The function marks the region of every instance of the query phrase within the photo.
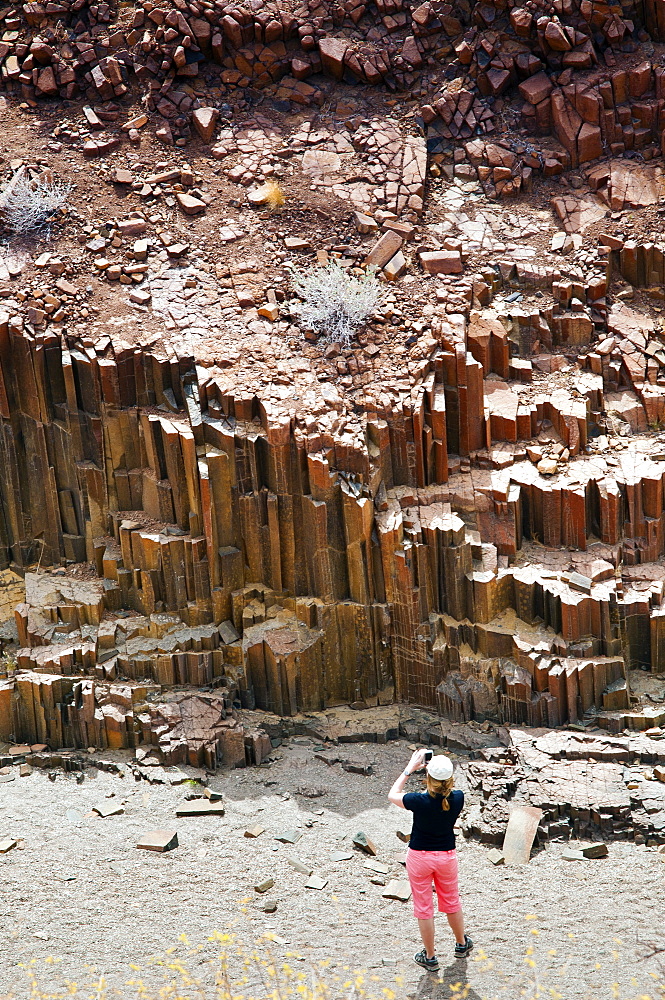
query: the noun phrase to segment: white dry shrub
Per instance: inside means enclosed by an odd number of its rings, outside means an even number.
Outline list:
[[[301,301],[292,305],[292,311],[306,328],[325,335],[332,341],[348,347],[353,336],[364,326],[380,304],[382,297],[382,290],[373,270],[369,270],[361,277],[350,275],[334,258],[330,263],[307,272],[299,272],[292,268],[292,283],[293,289]]]
[[[31,180],[23,171],[20,175],[16,175],[10,180],[4,192],[0,194],[0,216],[6,229],[18,236],[42,230],[52,222],[57,214],[66,204],[73,185],[59,180],[48,174]]]

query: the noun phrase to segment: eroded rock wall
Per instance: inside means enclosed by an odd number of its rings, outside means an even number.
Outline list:
[[[233,394],[222,375],[196,366],[192,359],[68,340],[55,334],[33,335],[17,321],[0,320],[2,562],[22,567],[89,562],[100,579],[67,591],[68,576],[49,576],[45,590],[36,578],[18,615],[21,669],[61,676],[92,675],[98,684],[225,685],[228,710],[235,702],[288,715],[346,702],[364,706],[400,700],[428,706],[456,719],[487,718],[549,727],[594,718],[609,729],[644,728],[664,722],[659,707],[630,707],[629,670],[663,671],[663,576],[656,562],[663,553],[663,466],[648,447],[618,454],[613,468],[580,452],[604,405],[602,381],[533,402],[529,417],[508,440],[519,441],[555,425],[578,460],[552,479],[514,448],[510,466],[492,469],[491,449],[510,412],[497,424],[491,381],[483,379],[478,329],[461,317],[455,328],[443,328],[407,404],[357,412],[355,433],[270,410],[258,396]],[[148,623],[140,634],[158,637],[178,623],[170,649],[132,647],[123,617],[129,609]],[[18,711],[20,740],[47,742],[32,716]],[[140,726],[132,719],[116,726],[119,745],[132,745]],[[13,691],[24,701],[31,675],[25,674]],[[556,548],[568,547],[566,566],[557,565]],[[494,327],[497,358],[506,335]],[[71,650],[62,645],[63,632],[76,640]],[[83,746],[84,732],[68,737]]]

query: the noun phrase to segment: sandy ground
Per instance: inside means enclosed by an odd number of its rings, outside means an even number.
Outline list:
[[[25,846],[0,857],[0,1000],[34,997],[26,971],[18,966],[31,963],[42,989],[54,992],[67,980],[77,982],[80,996],[137,996],[129,980],[143,980],[147,996],[212,997],[219,943],[209,940],[215,931],[236,935],[230,951],[231,972],[241,974],[239,951],[250,952],[265,933],[257,951],[307,976],[322,962],[335,1000],[355,996],[442,999],[458,995],[473,1000],[540,996],[573,1000],[631,1000],[664,996],[657,959],[644,958],[650,943],[663,943],[665,867],[654,849],[616,842],[605,860],[566,863],[560,856],[564,844],[553,844],[521,868],[493,867],[485,847],[459,839],[462,899],[476,948],[469,961],[455,961],[445,921],[439,923],[440,976],[425,974],[411,962],[419,940],[410,904],[384,899],[364,856],[351,848],[352,836],[361,829],[374,840],[391,877],[405,877],[395,829],[409,830],[409,816],[386,802],[385,793],[410,753],[404,743],[345,748],[346,755],[374,765],[372,776],[350,774],[313,758],[313,742],[297,738],[271,766],[216,775],[210,785],[225,791],[226,816],[175,819],[175,808],[194,787],[153,785],[88,769],[83,784],[61,772],[54,783],[43,772],[0,785],[1,836],[24,837]],[[158,995],[157,986],[180,975],[150,960],[172,946],[203,987]],[[140,834],[155,828],[176,829],[181,846],[167,854],[150,854],[134,848]],[[270,996],[261,983],[261,964],[249,963],[246,984],[232,995],[257,1000]],[[322,891],[304,888],[307,878],[288,863],[296,857],[329,881]],[[97,803],[124,802],[125,814],[104,819],[85,816]],[[303,833],[297,845],[279,843],[273,837],[292,828]],[[252,886],[271,875],[275,887],[260,897]],[[257,840],[244,838],[245,829],[260,823],[266,830]],[[81,989],[103,973],[108,991]],[[267,898],[278,903],[274,915],[260,910]],[[354,852],[350,860],[332,861],[332,853]],[[352,993],[356,973],[364,979]],[[456,995],[455,983],[469,987]]]

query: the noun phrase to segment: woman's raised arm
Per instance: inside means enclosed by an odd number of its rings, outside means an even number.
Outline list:
[[[403,800],[403,789],[410,774],[424,767],[424,750],[418,750],[413,753],[407,766],[395,781],[388,794],[389,801],[393,804],[404,809]]]

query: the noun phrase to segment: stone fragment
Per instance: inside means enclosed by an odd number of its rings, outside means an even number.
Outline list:
[[[365,265],[372,266],[381,269],[397,254],[403,243],[403,239],[397,234],[391,231],[386,231],[378,240],[365,259]]]
[[[390,866],[376,859],[372,859],[365,862],[363,867],[376,873],[384,875],[390,871]]]
[[[208,800],[209,798],[211,802],[221,802],[224,797],[224,793],[215,791],[215,789],[208,786],[203,789],[203,793]]]
[[[124,806],[118,803],[108,802],[110,803],[104,803],[92,807],[92,811],[98,814],[102,818],[112,817],[110,816],[125,814]]]
[[[319,39],[319,50],[324,70],[337,79],[341,80],[344,73],[344,60],[348,45],[347,41],[343,38],[327,37]]]
[[[274,839],[282,843],[295,844],[302,838],[302,832],[298,830],[293,829],[282,832],[284,833],[276,835]]]
[[[460,251],[453,251],[441,250],[439,251],[426,251],[420,254],[420,259],[424,270],[430,274],[461,274],[463,269]]]
[[[225,808],[223,802],[213,802],[205,798],[185,802],[176,808],[176,817],[211,816],[224,816],[225,812]]]
[[[309,888],[319,890],[323,890],[328,883],[328,879],[312,873],[308,880],[305,884],[305,888]]]
[[[176,193],[176,199],[183,212],[187,215],[193,216],[205,212],[207,206],[204,201],[192,195],[181,192]]]
[[[530,77],[526,80],[519,84],[518,88],[522,97],[532,105],[536,105],[548,98],[553,88],[553,85],[548,77],[543,71]]]
[[[15,839],[9,838],[5,838],[0,840],[0,854],[6,854],[12,849],[17,846],[18,841]]]
[[[503,865],[505,862],[505,858],[503,852],[495,848],[488,851],[488,858],[493,865],[496,866]]]
[[[299,237],[292,237],[290,236],[285,238],[284,243],[287,250],[296,251],[302,251],[311,249],[311,244],[309,240]]]
[[[265,893],[275,885],[274,879],[271,877],[267,877],[267,878],[258,883],[254,885],[254,890],[258,893]]]
[[[144,833],[136,846],[140,849],[162,853],[173,849],[178,846],[178,837],[177,832],[165,830],[155,830]]]
[[[279,317],[279,306],[275,303],[268,303],[258,308],[258,315],[272,322],[276,322]]]
[[[258,825],[247,829],[244,833],[244,837],[250,839],[254,839],[258,837],[265,832],[265,828]]]
[[[128,132],[139,129],[145,126],[148,121],[148,117],[146,114],[142,113],[131,118],[121,126],[121,130]]]
[[[219,109],[212,107],[204,107],[195,110],[192,114],[192,122],[201,139],[206,143],[210,142],[214,134],[216,124],[219,118]]]
[[[583,593],[591,594],[592,582],[590,578],[579,573],[574,572],[569,575],[568,580],[568,584],[570,588]]]
[[[369,839],[363,831],[359,831],[353,838],[353,845],[371,856],[376,856],[378,852],[376,847],[373,842]]]
[[[353,855],[352,852],[337,851],[330,854],[330,860],[336,863],[352,859]]]
[[[362,234],[372,234],[378,232],[378,225],[372,217],[356,211],[353,216],[355,226],[358,232]]]
[[[121,236],[126,237],[138,236],[146,231],[148,227],[147,222],[142,218],[130,218],[125,220],[121,220],[116,224]]]
[[[384,898],[397,900],[405,902],[409,900],[411,896],[411,890],[409,881],[401,879],[399,880],[391,880],[386,887],[382,894]]]
[[[527,863],[530,857],[531,848],[538,826],[543,814],[542,809],[528,806],[514,808],[510,815],[504,839],[503,850],[506,865],[519,865]]]
[[[302,875],[311,876],[313,870],[312,867],[307,865],[303,862],[296,858],[287,858],[287,863]]]
[[[562,860],[569,861],[585,860],[585,857],[581,850],[577,850],[569,848],[566,848],[562,851],[561,856]]]
[[[402,252],[398,251],[385,266],[383,269],[383,273],[387,280],[391,282],[395,282],[405,273],[407,265],[406,260]]]
[[[598,859],[607,857],[609,853],[607,844],[603,843],[597,843],[582,848],[581,852],[584,857],[590,859]]]

